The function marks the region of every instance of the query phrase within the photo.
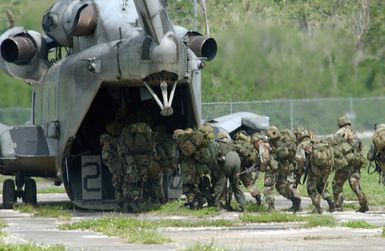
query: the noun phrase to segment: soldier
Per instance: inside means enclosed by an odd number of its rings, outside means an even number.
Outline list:
[[[274,201],[275,201],[274,194],[274,188],[276,181],[276,179],[278,164],[276,160],[272,158],[271,153],[272,149],[270,145],[267,141],[267,137],[259,133],[254,133],[250,139],[258,153],[260,165],[259,163],[259,171],[265,173],[264,182],[264,195],[269,211],[275,210]]]
[[[124,207],[134,212],[141,211],[142,207],[143,183],[147,178],[148,169],[152,164],[154,153],[155,142],[153,133],[151,127],[145,123],[134,123],[124,128],[122,132],[118,152],[123,161],[124,169],[122,190],[125,201]]]
[[[104,163],[107,167],[112,175],[112,183],[115,189],[115,199],[119,206],[123,205],[124,200],[122,192],[122,188],[121,186],[122,182],[123,170],[122,165],[123,167],[122,161],[118,153],[118,149],[119,137],[113,137],[108,133],[103,133],[100,138],[100,143],[102,147],[101,155]]]
[[[228,179],[230,184],[231,189],[234,194],[235,198],[238,203],[238,207],[237,211],[243,212],[245,208],[246,203],[246,199],[244,194],[241,189],[239,183],[239,176],[241,161],[238,154],[234,151],[230,151],[224,154],[219,158],[218,165],[214,166],[212,170],[213,185],[214,195],[214,200],[213,205],[219,208],[220,204],[220,198],[225,190],[227,183]]]
[[[347,115],[338,118],[337,123],[339,128],[335,134],[335,136],[342,139],[342,146],[345,157],[348,163],[348,168],[336,170],[335,175],[333,181],[333,192],[336,209],[334,210],[338,211],[342,211],[343,197],[343,186],[346,180],[348,180],[351,190],[357,195],[360,207],[356,212],[365,212],[369,210],[366,195],[362,191],[360,185],[360,176],[361,170],[363,163],[363,157],[361,151],[362,146],[360,141],[355,132],[351,127],[351,122]]]
[[[381,173],[381,181],[384,186],[385,184],[385,124],[378,124],[376,125],[375,126],[375,131],[373,135],[373,144],[371,145],[369,150],[367,154],[367,159],[371,162],[375,162],[377,172]]]
[[[322,141],[315,138],[308,129],[298,128],[294,131],[299,144],[296,152],[297,170],[297,174],[299,178],[305,173],[305,178],[307,175],[307,190],[308,194],[311,199],[317,213],[323,213],[320,204],[320,194],[328,203],[330,212],[334,211],[334,203],[327,190],[327,181],[332,169],[333,159],[333,152],[330,145],[327,141]]]
[[[171,174],[171,173],[177,169],[177,166],[179,155],[176,145],[167,132],[163,126],[159,126],[154,129],[156,132],[156,154],[153,160],[153,165],[148,172],[149,180],[148,182],[150,183],[152,188],[150,191],[151,196],[155,198],[156,202],[165,203],[168,199],[168,178]]]
[[[243,185],[247,188],[249,192],[256,201],[259,206],[261,203],[261,197],[260,192],[254,185],[254,180],[252,174],[252,169],[255,165],[259,165],[258,160],[257,151],[253,145],[250,141],[250,136],[248,136],[246,132],[242,131],[238,131],[233,142],[235,149],[239,156],[241,160],[241,171],[239,177]]]
[[[178,129],[174,131],[173,138],[180,152],[180,162],[182,177],[182,188],[186,198],[185,206],[191,209],[196,209],[208,206],[208,201],[205,197],[200,188],[201,181],[206,175],[210,173],[210,168],[207,163],[214,159],[213,158],[209,147],[210,143],[207,136],[199,130],[193,130],[190,128],[184,130]],[[206,196],[210,201],[211,193]]]
[[[271,126],[267,128],[265,133],[269,140],[274,156],[278,163],[276,187],[277,191],[283,196],[288,199],[292,201],[292,207],[287,210],[291,211],[296,212],[300,210],[301,199],[296,187],[294,185],[295,182],[292,179],[295,169],[295,156],[296,150],[295,135],[294,139],[289,132],[285,131],[280,132],[278,128],[274,126]]]

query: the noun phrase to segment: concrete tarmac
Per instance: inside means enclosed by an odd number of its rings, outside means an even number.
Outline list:
[[[69,222],[52,218],[38,218],[13,210],[0,210],[0,218],[7,223],[7,227],[2,230],[7,233],[6,241],[12,243],[34,242],[42,246],[60,244],[65,246],[67,250],[180,250],[193,246],[197,243],[204,244],[212,244],[216,247],[221,247],[227,250],[283,250],[287,251],[296,250],[350,250],[354,251],[365,250],[385,250],[385,238],[381,238],[382,228],[385,224],[385,213],[382,208],[373,208],[373,211],[364,214],[350,211],[332,213],[338,222],[357,220],[363,220],[378,227],[373,229],[355,229],[343,227],[337,227],[300,228],[298,223],[290,223],[246,224],[240,227],[171,228],[163,228],[159,230],[161,234],[171,238],[173,242],[160,245],[142,245],[126,243],[119,238],[106,236],[102,234],[89,231],[81,231],[75,230],[67,231],[59,230],[58,225]],[[66,194],[38,194],[39,203],[53,203],[68,201]],[[72,221],[93,217],[100,217],[104,213],[98,212],[89,212],[81,210],[74,210],[75,216]],[[221,212],[216,218],[237,220],[240,214],[233,212]],[[290,202],[278,195],[276,200],[277,210],[290,206]],[[127,214],[127,217],[136,217],[140,219],[147,219],[156,217],[146,214]],[[310,202],[309,198],[303,198],[302,208],[308,208]],[[161,219],[176,218],[168,216],[155,216]],[[188,217],[178,217],[188,221]],[[304,211],[299,214],[308,214],[308,211]],[[326,204],[322,204],[325,209]],[[323,214],[331,214],[326,212]]]

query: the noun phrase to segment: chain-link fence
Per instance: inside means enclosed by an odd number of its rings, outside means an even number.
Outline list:
[[[295,99],[281,100],[258,101],[240,102],[226,102],[204,103],[202,105],[203,120],[208,120],[234,112],[246,111],[269,116],[270,118],[270,123],[279,127],[292,129],[301,126],[311,129],[320,134],[325,134],[334,133],[337,127],[336,122],[337,118],[342,115],[348,114],[353,123],[353,127],[358,131],[372,131],[374,123],[381,123],[385,122],[385,97],[371,97],[369,98],[324,98],[293,100]]]
[[[246,111],[269,116],[270,118],[270,123],[282,128],[288,128],[292,129],[298,126],[301,126],[309,128],[320,134],[325,134],[334,133],[336,129],[336,121],[338,117],[345,114],[349,115],[353,123],[354,128],[358,131],[372,131],[374,123],[380,123],[385,122],[385,97],[372,97],[368,98],[332,98],[275,100],[261,101],[202,103],[203,120],[208,120],[234,112]],[[11,108],[0,108],[0,122],[11,125],[16,124],[23,124],[29,120],[31,116],[31,108],[21,108],[13,107]]]

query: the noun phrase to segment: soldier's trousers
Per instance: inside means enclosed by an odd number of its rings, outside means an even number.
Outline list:
[[[265,200],[267,204],[269,209],[274,209],[274,204],[275,200],[274,195],[274,187],[276,183],[276,174],[274,170],[268,170],[265,172],[264,181],[264,192]]]
[[[217,172],[214,180],[216,184],[213,184],[214,188],[214,206],[219,207],[220,203],[220,198],[227,185],[227,179],[229,179],[230,185],[233,192],[236,200],[241,208],[239,209],[244,209],[246,203],[246,199],[244,194],[240,187],[238,175],[240,171],[240,163],[239,156],[234,152],[230,152],[226,154],[226,160],[221,169]]]
[[[320,196],[321,196],[326,200],[331,200],[331,197],[327,189],[327,184],[328,174],[326,177],[321,174],[322,175],[317,175],[310,170],[309,169],[307,180],[307,190],[308,194],[311,199],[314,206],[320,205]]]
[[[255,198],[256,196],[260,194],[260,192],[254,185],[253,177],[251,172],[247,172],[249,173],[244,173],[239,176],[240,179],[244,187],[246,187],[251,195]]]
[[[336,208],[338,208],[342,207],[343,201],[343,186],[347,179],[348,181],[351,189],[356,195],[361,206],[366,206],[367,204],[367,200],[366,196],[361,189],[360,182],[360,167],[353,167],[353,169],[350,173],[350,167],[339,170],[337,170],[334,177],[332,186],[334,199]]]
[[[277,180],[275,186],[278,192],[283,196],[288,199],[292,199],[294,197],[300,197],[298,193],[297,189],[293,188],[293,184],[290,180],[289,182],[288,176],[279,174],[277,176]]]

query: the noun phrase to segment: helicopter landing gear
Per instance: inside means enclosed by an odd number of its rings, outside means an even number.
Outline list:
[[[28,178],[18,173],[16,176],[15,182],[11,179],[5,180],[3,184],[3,209],[12,209],[14,205],[17,201],[17,198],[21,198],[23,202],[29,205],[36,206],[37,204],[37,194],[36,183],[34,179]],[[23,189],[24,186],[24,191]]]

